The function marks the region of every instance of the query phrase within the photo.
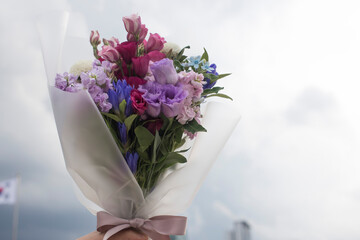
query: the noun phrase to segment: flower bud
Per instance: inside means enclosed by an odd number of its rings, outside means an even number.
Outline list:
[[[125,26],[126,31],[131,34],[136,36],[137,35],[140,33],[141,29],[141,18],[137,14],[133,14],[127,17],[123,17],[123,21]]]
[[[150,33],[150,36],[148,41],[146,45],[146,51],[148,52],[156,50],[159,51],[163,49],[164,45],[164,43],[166,43],[165,39],[158,34],[157,33],[153,34]]]
[[[97,47],[101,42],[100,40],[100,36],[98,32],[99,31],[91,31],[90,38],[90,42],[93,47]]]
[[[98,53],[101,57],[110,62],[115,63],[120,60],[120,55],[118,51],[116,49],[109,45],[105,45],[101,48],[103,49]]]

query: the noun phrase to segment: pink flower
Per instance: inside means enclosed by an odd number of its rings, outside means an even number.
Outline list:
[[[98,31],[91,31],[90,38],[90,42],[93,47],[97,47],[101,42],[100,40],[100,36]]]
[[[116,49],[120,54],[122,58],[125,62],[125,63],[130,64],[133,57],[137,56],[136,55],[137,48],[137,44],[134,42],[124,42],[120,44],[116,47]]]
[[[143,93],[136,89],[132,89],[131,92],[131,98],[132,106],[139,115],[145,114],[144,113],[147,108],[147,102],[143,99],[142,95]]]
[[[104,39],[103,40],[103,41],[105,45],[109,45],[114,48],[116,48],[120,43],[118,39],[114,37],[112,37],[112,38],[108,40]]]
[[[136,75],[142,78],[146,76],[149,66],[150,57],[147,55],[143,55],[145,56],[135,57],[137,58],[132,58],[133,68],[134,71]]]
[[[145,47],[147,52],[150,52],[155,50],[159,51],[163,49],[164,45],[164,43],[166,43],[165,39],[158,34],[157,33],[153,34],[150,33],[150,36],[148,42],[146,43],[146,47]]]
[[[150,58],[151,61],[156,62],[161,60],[165,58],[166,56],[165,54],[160,52],[161,51],[152,51],[147,54]]]
[[[127,78],[126,77],[126,81],[128,84],[129,85],[137,89],[139,85],[142,85],[146,83],[146,81],[145,80],[138,77],[131,76]]]
[[[127,17],[123,17],[123,20],[125,28],[128,33],[133,35],[135,36],[140,34],[141,28],[141,17],[136,14],[133,14]]]
[[[98,55],[102,57],[104,59],[110,62],[114,63],[120,60],[120,55],[118,51],[113,47],[108,45],[104,45],[103,47],[102,45],[102,49],[103,50],[99,51]]]

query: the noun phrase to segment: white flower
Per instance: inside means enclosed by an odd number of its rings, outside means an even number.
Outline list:
[[[170,42],[166,42],[164,45],[163,49],[160,51],[166,54],[167,55],[171,50],[171,55],[175,56],[176,55],[180,52],[181,49],[180,48],[177,44]]]
[[[91,60],[81,60],[76,63],[70,68],[70,73],[78,76],[83,72],[87,72],[91,70],[92,69],[92,65],[93,61]]]

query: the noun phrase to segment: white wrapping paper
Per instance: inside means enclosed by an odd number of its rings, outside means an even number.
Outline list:
[[[234,111],[230,104],[208,103],[206,113],[201,124],[207,129],[207,133],[199,133],[193,145],[186,164],[181,165],[161,179],[150,194],[144,198],[142,191],[116,145],[101,115],[89,94],[85,91],[74,93],[65,92],[58,89],[53,86],[56,73],[62,73],[69,70],[68,62],[82,59],[75,49],[79,50],[80,46],[87,47],[90,54],[92,50],[88,40],[78,41],[69,41],[80,43],[75,48],[73,44],[65,44],[70,38],[66,34],[66,29],[68,13],[60,13],[40,19],[38,25],[49,86],[49,91],[59,136],[67,169],[80,191],[80,200],[91,212],[95,213],[103,209],[115,216],[128,219],[137,217],[142,218],[148,218],[159,215],[177,215],[183,213],[190,204],[215,160],[240,119],[239,114]],[[63,64],[64,56],[68,56],[67,63]],[[52,37],[57,38],[53,42]]]

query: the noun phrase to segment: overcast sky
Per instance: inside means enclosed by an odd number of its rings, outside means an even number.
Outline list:
[[[181,46],[192,45],[190,53],[197,54],[206,46],[211,61],[216,63],[220,72],[232,72],[232,76],[221,80],[228,94],[235,98],[236,108],[241,111],[242,119],[207,178],[187,213],[189,220],[189,240],[221,240],[236,220],[247,220],[251,226],[253,240],[315,240],[360,239],[359,223],[360,219],[360,108],[360,70],[360,1],[306,0],[267,0],[177,1],[156,0],[150,1],[83,0],[33,1],[20,0],[8,1],[1,0],[0,17],[0,110],[0,180],[14,177],[18,171],[22,176],[20,204],[19,240],[51,239],[55,240],[74,239],[95,229],[95,219],[76,199],[70,178],[66,171],[49,100],[40,46],[34,23],[36,15],[53,10],[69,10],[77,12],[69,30],[81,35],[95,28],[106,38],[114,36],[124,40],[125,36],[121,17],[138,12],[151,33],[157,32],[168,40]],[[0,205],[0,238],[5,240],[11,237],[12,206]]]

